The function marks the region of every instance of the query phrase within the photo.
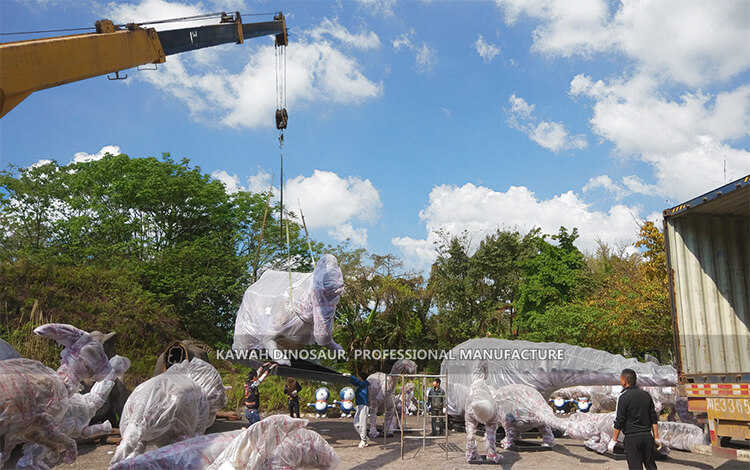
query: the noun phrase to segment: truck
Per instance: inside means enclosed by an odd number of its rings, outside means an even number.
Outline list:
[[[700,451],[727,458],[750,461],[750,451],[741,449],[735,441],[750,441],[750,174],[688,201],[663,211],[664,235],[671,307],[674,329],[675,360],[678,372],[678,394],[688,399],[688,407],[708,429],[711,445]]]

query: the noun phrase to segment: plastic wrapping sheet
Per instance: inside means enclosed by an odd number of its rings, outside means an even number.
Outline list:
[[[11,452],[16,445],[28,442],[37,443],[62,454],[67,462],[71,462],[76,458],[77,452],[75,442],[58,430],[69,406],[69,392],[65,384],[53,370],[34,360],[21,358],[0,361],[0,445],[0,469],[9,457]]]
[[[53,339],[59,344],[65,346],[61,352],[61,363],[57,373],[66,377],[66,382],[71,392],[77,392],[80,388],[80,382],[86,379],[91,378],[97,381],[102,380],[111,372],[109,360],[106,355],[102,344],[86,332],[70,325],[53,323],[40,326],[33,330],[35,334]]]
[[[574,387],[567,387],[556,391],[552,394],[553,398],[557,396],[568,399],[577,399],[584,396],[589,397],[592,403],[591,412],[598,413],[614,411],[616,407],[618,397],[622,390],[622,386],[578,386]],[[655,408],[658,413],[665,409],[669,409],[669,420],[674,421],[678,418],[680,422],[697,424],[697,420],[694,414],[687,409],[687,398],[679,396],[677,387],[641,387],[650,394],[654,402]]]
[[[584,440],[586,447],[599,453],[605,453],[613,434],[613,426],[616,412],[600,413],[575,414],[560,420],[567,420],[569,423],[567,435],[576,439]],[[693,424],[664,421],[658,423],[660,440],[663,445],[660,451],[666,454],[672,449],[692,451],[695,445],[708,443],[708,438],[700,427]],[[624,437],[621,433],[619,441],[622,441]]]
[[[121,441],[110,463],[114,464],[130,457],[144,453],[150,445],[162,446],[202,434],[215,421],[215,412],[227,402],[223,385],[217,371],[209,364],[197,358],[170,367],[165,372],[150,379],[136,387],[126,402],[120,422]]]
[[[395,392],[395,414],[397,418],[392,421],[390,429],[392,433],[399,429],[399,423],[401,418],[402,412],[405,416],[410,414],[412,411],[416,411],[416,407],[413,403],[414,397],[414,390],[415,386],[413,382],[406,382],[404,386],[404,394],[402,395],[401,391]],[[406,403],[406,409],[404,409],[404,403]]]
[[[216,458],[231,442],[236,436],[245,431],[242,429],[227,432],[202,435],[168,445],[122,461],[111,466],[108,470],[201,470],[213,462]]]
[[[102,380],[95,383],[89,392],[84,394],[76,393],[70,397],[70,405],[60,426],[61,431],[74,439],[89,438],[111,433],[112,427],[108,420],[103,423],[94,425],[89,424],[99,408],[104,405],[114,384],[114,380],[123,376],[130,366],[130,362],[127,358],[117,355],[110,359],[111,372]]]
[[[5,340],[0,339],[0,360],[20,358],[20,354],[9,344]]]
[[[295,419],[285,415],[276,415],[264,419],[249,427],[234,438],[206,469],[215,470],[249,469],[258,470],[287,470],[299,468],[311,468],[332,469],[340,462],[331,446],[321,437],[313,431],[305,429],[309,421],[302,419]]]
[[[40,459],[43,453],[51,459],[71,463],[77,456],[77,448],[74,440],[64,433],[61,428],[71,403],[71,396],[79,389],[81,380],[92,378],[99,380],[106,378],[112,371],[101,344],[84,331],[67,324],[46,324],[34,329],[35,334],[53,339],[62,346],[60,367],[56,372],[37,361],[21,358],[0,361],[0,446],[0,467],[4,464],[13,448],[19,444],[39,444]],[[41,461],[38,467],[45,468]]]
[[[302,428],[293,431],[286,435],[281,443],[274,452],[268,461],[270,470],[288,470],[300,468],[309,468],[332,469],[338,465],[339,460],[332,447],[317,433],[311,430]]]
[[[208,428],[213,424],[216,412],[222,409],[226,405],[227,401],[226,389],[219,373],[212,365],[198,358],[194,358],[189,361],[184,361],[180,364],[177,364],[168,370],[178,367],[173,373],[183,373],[187,375],[200,387],[209,406],[209,422],[201,424]]]
[[[89,392],[84,394],[75,393],[69,397],[67,410],[64,416],[57,426],[57,430],[74,439],[88,439],[108,434],[113,430],[109,420],[99,424],[90,424],[92,418],[100,407],[105,403],[117,377],[121,377],[130,366],[130,362],[127,358],[116,356],[109,360],[112,370],[105,379],[94,384]],[[52,467],[60,463],[60,456],[53,452],[49,448],[33,443],[24,445],[23,456],[18,462],[18,468],[39,468]]]
[[[467,394],[469,398],[465,415],[467,438],[466,460],[476,459],[477,451],[474,435],[477,424],[481,423],[490,428],[503,427],[506,435],[502,443],[503,448],[511,448],[522,432],[535,428],[541,431],[544,445],[554,445],[553,429],[561,431],[574,438],[584,440],[598,434],[600,425],[595,419],[578,421],[557,417],[540,392],[531,386],[520,384],[513,384],[495,388],[488,384],[488,363],[478,362],[472,372],[472,384]],[[495,453],[494,439],[488,439],[488,455]],[[591,414],[577,414],[581,416],[588,416]],[[609,425],[610,429],[612,425],[611,419]]]
[[[378,436],[376,425],[377,413],[383,412],[385,421],[383,431],[391,432],[393,418],[395,414],[395,394],[396,385],[399,379],[392,375],[403,374],[415,374],[417,369],[417,364],[410,360],[403,359],[397,361],[392,367],[389,375],[382,372],[376,372],[367,377],[367,382],[369,383],[368,396],[370,414],[368,422],[369,424],[369,436],[374,439]]]
[[[526,341],[489,338],[477,338],[465,342],[455,347],[441,365],[441,374],[446,374],[447,413],[454,415],[463,415],[471,382],[471,372],[476,363],[489,358],[488,384],[494,388],[512,384],[525,384],[537,389],[545,398],[549,398],[554,391],[565,387],[579,385],[618,385],[620,371],[629,367],[637,372],[639,384],[647,386],[674,386],[677,382],[677,373],[673,367],[641,362],[603,351],[558,343],[538,343]],[[555,351],[555,359],[549,359],[551,351]],[[525,361],[521,356],[521,352],[527,357]]]
[[[289,365],[289,361],[278,350],[277,340],[300,345],[315,344],[337,350],[343,349],[332,339],[332,331],[335,314],[335,309],[344,288],[343,276],[335,257],[331,255],[325,255],[318,260],[313,273],[290,273],[279,271],[266,270],[260,278],[246,290],[236,318],[233,349],[238,350],[262,349],[268,351],[273,359],[284,365]]]

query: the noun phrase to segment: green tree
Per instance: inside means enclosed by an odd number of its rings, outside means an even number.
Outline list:
[[[131,158],[126,155],[108,155],[97,161],[60,166],[55,162],[28,169],[11,169],[0,174],[1,217],[7,228],[0,239],[4,260],[32,257],[50,263],[121,268],[135,273],[143,289],[154,294],[159,301],[174,308],[185,329],[194,337],[212,343],[229,341],[236,311],[244,291],[260,270],[272,267],[299,270],[312,268],[308,247],[298,223],[289,223],[289,247],[285,244],[287,227],[282,235],[277,219],[278,207],[268,205],[266,195],[241,192],[229,195],[224,186],[185,160],[176,161],[166,154],[161,158]],[[323,247],[315,242],[312,250],[317,254]]]
[[[560,227],[558,234],[551,237],[555,244],[544,241],[537,244],[538,252],[523,262],[524,279],[519,291],[516,303],[519,313],[519,320],[524,330],[531,331],[540,321],[539,316],[545,315],[548,308],[554,305],[558,305],[575,300],[587,283],[585,259],[582,253],[575,247],[574,243],[578,236],[577,228],[568,233],[566,227]]]
[[[431,345],[434,337],[428,327],[428,318],[430,299],[422,276],[403,270],[402,262],[392,255],[367,254],[364,249],[349,250],[345,247],[337,247],[334,251],[344,276],[346,289],[338,304],[334,336],[348,351],[351,369],[362,375],[379,370],[387,369],[387,365],[382,361],[368,360],[354,361],[353,352],[357,349],[417,349]]]

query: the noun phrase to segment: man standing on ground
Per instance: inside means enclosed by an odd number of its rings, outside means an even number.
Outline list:
[[[646,470],[656,470],[655,457],[655,448],[659,438],[658,433],[658,419],[653,401],[649,393],[636,387],[637,374],[631,369],[625,369],[621,372],[620,379],[623,390],[620,395],[617,403],[613,437],[608,446],[609,452],[613,451],[620,432],[624,434],[624,447],[629,470],[641,470],[644,466]]]
[[[251,369],[245,384],[245,400],[246,412],[245,414],[250,426],[260,421],[259,409],[260,405],[260,396],[258,388],[262,382],[273,369],[277,367],[277,364],[265,363],[256,371]]]
[[[433,382],[433,387],[428,394],[428,407],[430,415],[434,417],[431,418],[431,424],[432,436],[444,435],[444,428],[445,424],[442,415],[444,415],[443,409],[444,407],[445,393],[440,386],[441,382],[440,378],[436,378]]]
[[[348,373],[344,373],[343,376],[349,376],[351,384],[356,387],[355,392],[356,412],[354,418],[354,426],[360,437],[359,449],[368,446],[367,425],[369,413],[369,399],[368,394],[369,382],[360,379],[355,376]]]
[[[301,386],[294,378],[290,377],[287,379],[287,383],[284,388],[284,392],[289,398],[289,411],[290,417],[295,418],[296,413],[296,418],[300,418],[299,398],[298,394],[301,390]]]

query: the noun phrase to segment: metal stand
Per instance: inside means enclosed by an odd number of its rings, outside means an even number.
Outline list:
[[[428,378],[430,384],[435,378],[445,379],[446,375],[412,374],[407,374],[403,375],[390,375],[401,378],[401,413],[396,413],[395,415],[400,428],[400,439],[401,459],[404,459],[404,453],[405,441],[408,439],[422,439],[422,446],[420,450],[424,451],[427,439],[440,439],[444,440],[444,448],[446,460],[448,456],[448,429],[447,414],[435,415],[429,415],[430,418],[438,418],[443,419],[444,427],[444,434],[440,436],[427,436],[427,423],[428,415],[426,397],[426,393],[429,388],[428,383]],[[422,427],[406,429],[406,419],[405,386],[407,382],[414,380],[415,382],[414,397],[422,397],[422,400],[417,399],[417,418],[422,417]],[[420,435],[410,436],[405,435],[406,431],[421,433]],[[387,431],[384,424],[384,445],[386,441]],[[390,400],[394,400],[393,395]],[[393,404],[395,410],[395,400]]]

